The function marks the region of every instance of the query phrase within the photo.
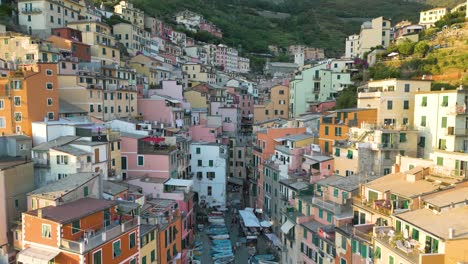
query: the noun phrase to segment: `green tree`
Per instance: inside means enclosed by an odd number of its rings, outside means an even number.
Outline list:
[[[378,80],[390,78],[400,78],[401,74],[401,73],[398,68],[391,67],[386,65],[382,63],[378,63],[374,65],[375,66],[369,68],[369,77],[375,80]]]
[[[405,39],[403,42],[398,45],[398,51],[400,54],[407,55],[412,55],[414,51],[415,43],[408,39]]]
[[[342,91],[337,99],[336,104],[336,109],[340,109],[353,108],[357,106],[357,87],[355,86],[349,86],[349,87],[345,89]]]
[[[428,52],[430,47],[426,41],[419,41],[414,47],[414,52],[422,57],[424,57],[427,52]]]

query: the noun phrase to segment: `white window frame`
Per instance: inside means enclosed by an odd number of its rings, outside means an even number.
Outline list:
[[[49,90],[53,90],[53,83],[49,82],[47,82],[46,85],[46,89]],[[48,88],[48,87],[50,83],[51,88]]]
[[[47,106],[52,106],[53,104],[53,99],[51,98],[47,98],[47,99],[46,103],[47,101]],[[49,101],[50,99],[50,103],[49,105]]]
[[[15,122],[22,122],[22,113],[20,112],[14,112],[14,118]],[[18,116],[20,117],[20,121],[19,119],[18,121],[16,117],[18,113],[19,115]]]
[[[48,120],[53,120],[55,117],[54,112],[47,112],[47,116]],[[52,118],[50,118],[50,113],[52,116]]]
[[[68,156],[64,155],[57,155],[56,157],[58,158],[55,158],[59,160],[58,164],[61,165],[67,165],[68,163]],[[67,157],[67,162],[65,162],[65,157]]]
[[[16,107],[21,107],[21,96],[14,96],[13,99],[13,106]],[[17,106],[16,102],[16,99],[19,98],[19,103]]]
[[[0,99],[0,110],[3,110],[4,109],[4,105],[5,105],[4,99]]]
[[[6,128],[6,118],[4,116],[0,116],[0,128]]]
[[[143,167],[145,162],[144,161],[144,155],[137,155],[137,166],[142,167]],[[142,157],[143,159],[143,161],[141,165],[139,163],[139,157]]]
[[[102,249],[100,249],[92,253],[92,257],[93,259],[92,264],[95,264],[94,258],[95,260],[94,255],[99,252],[100,252],[101,260],[101,264],[103,263],[102,256]]]
[[[46,69],[46,75],[49,76],[53,76],[53,70],[49,69]]]
[[[121,239],[117,239],[119,240],[115,240],[112,244],[112,255],[113,259],[115,259],[114,254],[114,244],[118,242],[120,243],[120,248],[121,254],[118,256],[117,257],[121,256],[122,254],[122,244]]]
[[[47,239],[52,239],[52,235],[51,234],[52,228],[50,224],[46,224],[42,223],[41,228],[41,237]],[[44,226],[48,226],[49,228],[49,233],[50,237],[43,236],[43,232]]]

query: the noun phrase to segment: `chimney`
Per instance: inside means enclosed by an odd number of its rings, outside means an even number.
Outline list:
[[[449,230],[449,239],[453,239],[455,235],[455,229],[453,228],[449,228],[448,232]]]
[[[43,213],[41,208],[37,210],[37,214],[38,218],[43,218]]]

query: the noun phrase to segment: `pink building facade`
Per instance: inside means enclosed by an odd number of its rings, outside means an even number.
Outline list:
[[[223,68],[223,71],[226,67],[227,63],[227,46],[221,44],[219,45],[218,45],[216,49],[216,53],[215,64]]]
[[[138,98],[138,112],[142,115],[144,120],[150,121],[154,122],[155,120],[159,124],[163,124],[170,127],[182,127],[184,124],[184,110],[180,102],[176,100],[168,99],[162,97],[154,94],[151,98]]]
[[[121,144],[122,174],[124,178],[145,177],[162,178],[166,179],[173,175],[177,175],[177,148],[174,146],[170,146],[165,149],[158,149],[148,143],[142,141],[145,137],[145,136],[123,133],[121,136],[122,142]]]
[[[210,127],[206,125],[202,124],[199,125],[191,126],[189,129],[191,136],[193,141],[200,141],[213,143],[217,141],[215,140],[222,135],[223,126],[215,127]]]

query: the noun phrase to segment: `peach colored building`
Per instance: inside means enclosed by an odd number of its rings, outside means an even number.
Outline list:
[[[18,262],[31,263],[37,258],[58,263],[79,263],[83,260],[87,263],[137,263],[139,256],[139,230],[140,218],[128,215],[119,215],[117,211],[118,203],[114,201],[84,198],[79,200],[55,207],[51,206],[23,213],[22,218],[22,229],[15,243],[21,250],[18,255]]]
[[[10,71],[6,77],[0,77],[0,86],[6,87],[0,91],[0,133],[10,134],[21,133],[32,136],[32,122],[47,120],[55,120],[58,118],[59,106],[59,102],[57,76],[57,63],[39,63],[34,65],[21,66],[21,70]]]
[[[351,127],[355,126],[359,126],[363,123],[369,123],[373,124],[376,122],[377,114],[377,109],[368,109],[352,108],[350,109],[343,109],[330,112],[332,114],[325,116],[323,116],[320,121],[319,144],[322,152],[329,154],[333,153],[332,152],[332,147],[335,141],[340,140],[344,140],[348,138],[348,133]]]
[[[262,104],[256,104],[254,107],[254,120],[256,123],[276,118],[282,118],[287,119],[289,116],[289,86],[278,85],[273,87],[269,90],[269,94],[264,95],[265,97]]]
[[[254,169],[253,178],[250,179],[252,186],[250,191],[252,192],[252,197],[255,197],[253,203],[256,208],[262,208],[263,206],[264,195],[263,190],[263,165],[266,160],[270,159],[275,152],[275,146],[279,144],[275,139],[288,135],[302,134],[306,132],[306,128],[271,128],[263,132],[258,132],[253,148],[253,165],[258,169]]]

